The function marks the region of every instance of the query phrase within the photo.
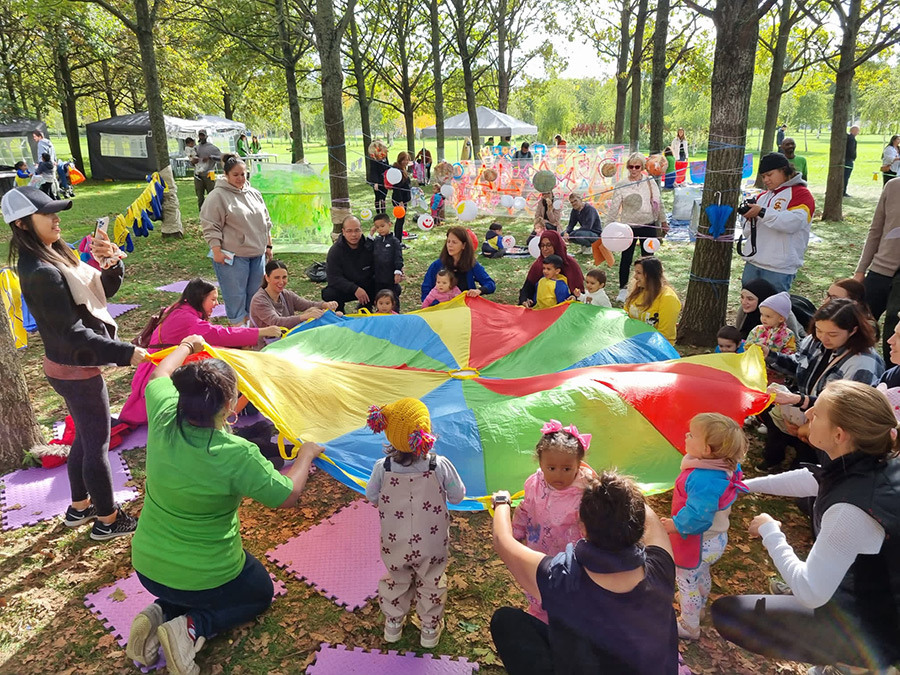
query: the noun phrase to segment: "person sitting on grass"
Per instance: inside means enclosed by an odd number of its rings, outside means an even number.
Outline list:
[[[262,285],[253,297],[250,304],[250,316],[254,325],[260,328],[275,326],[286,328],[292,328],[309,320],[320,318],[324,312],[329,310],[336,312],[338,306],[336,301],[326,302],[312,301],[302,297],[287,288],[288,272],[286,264],[279,260],[271,260],[266,265]]]
[[[388,289],[382,289],[376,293],[374,304],[374,313],[379,314],[399,314],[399,303],[398,299],[392,290]]]
[[[263,565],[242,547],[238,509],[246,496],[274,509],[295,506],[305,487],[311,463],[324,448],[312,442],[304,442],[294,463],[283,476],[261,455],[254,444],[229,432],[238,398],[236,373],[226,362],[210,358],[182,365],[188,357],[203,350],[203,338],[195,334],[183,340],[157,367],[146,390],[149,424],[144,505],[132,543],[132,562],[142,586],[157,599],[134,617],[126,650],[127,656],[143,666],[153,666],[162,645],[169,673],[176,675],[200,675],[195,656],[210,637],[252,620],[268,608],[273,598],[273,582]]]
[[[549,255],[544,258],[543,265],[543,276],[539,281],[537,285],[534,298],[526,301],[523,306],[539,309],[549,308],[566,301],[571,296],[566,278],[561,272],[563,261],[561,257],[556,255]]]
[[[605,287],[607,282],[607,276],[605,271],[599,268],[593,268],[586,273],[584,279],[585,290],[583,293],[577,288],[573,290],[573,294],[580,302],[596,306],[611,308],[611,303],[605,291]]]
[[[717,345],[715,353],[744,353],[744,342],[741,336],[740,330],[733,326],[729,325],[725,325],[717,332]]]
[[[489,229],[486,233],[482,245],[482,255],[489,258],[500,258],[504,256],[506,252],[503,243],[503,227],[501,223],[494,222],[490,225]]]
[[[632,479],[606,470],[584,490],[579,509],[579,525],[583,538],[554,557],[531,549],[514,539],[510,517],[511,501],[508,491],[493,494],[493,546],[521,588],[539,600],[549,617],[549,625],[519,608],[501,607],[494,612],[490,627],[495,647],[509,675],[594,675],[598,673],[632,673],[640,675],[675,675],[678,667],[678,641],[673,603],[675,568],[669,536]]]

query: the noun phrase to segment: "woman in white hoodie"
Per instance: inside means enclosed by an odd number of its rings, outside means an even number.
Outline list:
[[[808,245],[812,217],[815,210],[815,201],[802,178],[785,156],[779,153],[771,153],[761,158],[758,170],[767,189],[743,215],[743,241],[738,250],[746,262],[742,277],[743,284],[759,278],[767,280],[779,291],[789,292],[796,273],[803,263],[805,251]]]
[[[200,212],[204,238],[210,246],[215,272],[226,307],[227,316],[232,326],[247,323],[251,299],[261,285],[266,262],[272,259],[271,219],[260,192],[247,184],[246,165],[236,154],[226,154],[223,158],[225,177],[217,180],[216,187],[206,199]]]

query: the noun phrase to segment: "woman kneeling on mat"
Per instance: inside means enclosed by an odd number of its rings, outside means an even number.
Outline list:
[[[900,462],[898,458],[897,421],[886,396],[870,385],[844,380],[830,382],[807,415],[810,422],[809,442],[826,453],[832,461],[813,475],[807,468],[745,481],[751,492],[796,497],[816,496],[812,518],[816,539],[805,562],[798,558],[780,529],[781,523],[763,512],[750,522],[750,534],[761,538],[777,569],[791,588],[793,595],[725,597],[711,605],[713,623],[723,637],[751,651],[770,657],[830,666],[841,664],[863,667],[879,673],[900,660],[900,500]],[[833,672],[815,668],[810,673]]]
[[[132,544],[132,561],[142,585],[158,599],[143,610],[133,621],[125,654],[146,667],[156,662],[160,644],[166,657],[169,672],[178,675],[199,675],[200,669],[193,659],[208,637],[250,620],[269,608],[273,597],[273,583],[263,565],[242,547],[238,509],[243,497],[250,497],[269,507],[289,508],[297,502],[305,486],[311,462],[324,448],[310,441],[302,444],[296,462],[281,476],[250,442],[228,432],[238,398],[236,374],[231,367],[219,359],[205,359],[182,365],[187,357],[204,349],[202,337],[194,335],[183,340],[158,366],[145,390],[149,423],[144,507]]]

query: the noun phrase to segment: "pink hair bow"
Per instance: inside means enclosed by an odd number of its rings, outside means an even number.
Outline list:
[[[541,431],[543,435],[559,432],[564,432],[578,439],[586,453],[589,448],[592,436],[591,434],[580,434],[575,424],[565,427],[557,420],[551,419],[542,426]]]

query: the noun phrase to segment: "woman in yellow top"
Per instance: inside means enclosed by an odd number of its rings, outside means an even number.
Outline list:
[[[665,278],[661,262],[653,256],[645,256],[634,262],[634,280],[624,305],[625,312],[632,318],[640,320],[653,326],[674,346],[676,336],[676,326],[681,307],[681,303],[676,294]]]

